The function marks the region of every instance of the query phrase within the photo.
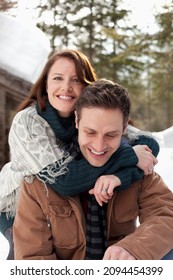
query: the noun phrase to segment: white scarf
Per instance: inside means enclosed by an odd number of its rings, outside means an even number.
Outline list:
[[[28,181],[33,180],[33,176],[40,172],[44,168],[48,166],[48,170],[47,171],[50,177],[55,177],[67,173],[67,165],[73,158],[63,148],[63,143],[59,140],[57,144],[55,135],[49,124],[42,118],[38,114],[34,106],[25,109],[16,114],[13,120],[9,135],[9,141],[11,156],[11,162],[7,163],[2,169],[0,173],[0,212],[6,212],[10,217],[15,215],[16,204],[19,192],[24,178]],[[55,174],[55,162],[58,162],[59,169]]]

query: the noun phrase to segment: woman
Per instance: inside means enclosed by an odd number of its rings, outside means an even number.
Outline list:
[[[139,171],[138,175],[133,177],[130,174],[128,178],[125,171],[116,172],[121,167],[114,157],[108,164],[101,168],[93,175],[93,168],[83,159],[80,161],[71,161],[78,155],[77,134],[74,123],[74,110],[76,102],[84,87],[85,87],[97,79],[95,72],[85,55],[79,51],[69,50],[65,50],[54,54],[49,58],[39,78],[31,89],[27,98],[19,107],[19,111],[14,118],[9,135],[9,141],[11,156],[11,162],[5,165],[0,174],[0,212],[6,213],[7,217],[14,217],[15,213],[17,198],[24,178],[28,182],[32,182],[35,176],[59,193],[63,195],[74,195],[89,190],[94,184],[98,177],[100,176],[113,165],[116,165],[114,170],[117,177],[117,186],[121,185],[122,189],[129,186],[133,180],[143,176],[143,172]],[[157,161],[150,151],[146,146],[142,147],[136,146],[134,149],[127,145],[120,147],[119,153],[126,157],[125,165],[126,167],[138,165],[145,173],[150,173],[154,165]],[[158,152],[158,143],[150,137],[140,136],[134,140],[133,144],[147,144],[156,156]],[[12,224],[13,220],[7,220],[3,213],[2,218],[6,220],[1,223],[1,228],[5,223],[4,230],[9,226],[8,221]],[[105,201],[104,195],[100,193],[100,198]],[[81,171],[85,168],[85,178]],[[137,160],[141,154],[139,162]],[[142,159],[142,164],[139,163]],[[143,165],[143,158],[145,161]]]

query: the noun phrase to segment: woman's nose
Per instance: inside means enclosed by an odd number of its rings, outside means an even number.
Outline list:
[[[72,89],[72,87],[70,81],[63,81],[62,85],[62,89],[65,91],[71,91]]]

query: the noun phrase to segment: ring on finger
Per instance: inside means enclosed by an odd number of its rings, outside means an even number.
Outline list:
[[[106,188],[102,188],[102,190],[100,190],[104,193],[107,193],[107,189]]]

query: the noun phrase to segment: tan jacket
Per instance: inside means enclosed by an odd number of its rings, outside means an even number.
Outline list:
[[[14,224],[14,237],[15,259],[37,259],[54,260],[56,259],[81,260],[85,258],[86,241],[85,236],[85,220],[80,201],[78,196],[65,198],[59,195],[50,189],[46,189],[44,185],[39,181],[36,178],[33,183],[29,184],[25,182],[20,195],[17,213]],[[136,259],[149,260],[155,259],[156,260],[160,259],[173,248],[173,194],[166,186],[158,174],[154,173],[151,175],[145,176],[144,179],[135,183],[129,189],[114,194],[113,198],[109,201],[107,209],[107,215],[108,237],[109,245],[117,243],[117,245],[121,246],[130,252]],[[141,225],[136,228],[137,216]]]

